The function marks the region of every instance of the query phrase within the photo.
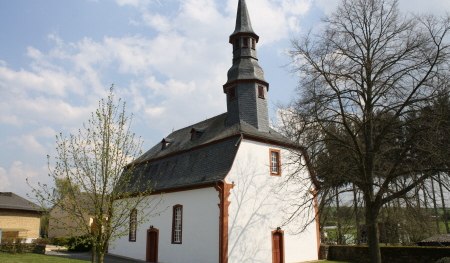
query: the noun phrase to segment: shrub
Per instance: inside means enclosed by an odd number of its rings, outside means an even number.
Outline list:
[[[49,239],[45,238],[40,238],[33,240],[33,243],[37,245],[45,245],[49,244]]]
[[[68,239],[68,245],[67,243],[68,249],[69,251],[80,252],[90,251],[92,247],[92,242],[89,236],[85,235],[84,236],[72,237]]]
[[[435,262],[436,263],[450,263],[450,257],[446,257],[442,258]]]
[[[59,238],[54,237],[49,240],[49,244],[60,246],[68,246],[68,244],[69,238],[67,237],[57,237]]]
[[[23,239],[10,239],[6,240],[3,240],[1,245],[0,243],[0,251],[13,254],[18,253],[37,253],[44,254],[45,252],[45,244],[29,243],[25,243],[24,244]]]

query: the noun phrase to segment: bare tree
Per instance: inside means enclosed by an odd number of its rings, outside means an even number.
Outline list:
[[[396,0],[343,0],[335,12],[324,20],[322,30],[316,35],[310,33],[302,39],[293,41],[292,55],[296,69],[300,75],[300,99],[286,109],[291,117],[296,118],[297,131],[304,134],[296,136],[309,154],[309,160],[316,169],[315,162],[328,153],[326,148],[331,142],[338,153],[347,157],[345,173],[339,173],[340,179],[328,181],[336,174],[311,173],[318,196],[343,182],[354,185],[362,193],[371,262],[380,263],[381,257],[379,248],[378,219],[380,211],[384,205],[403,196],[432,175],[435,169],[442,169],[443,160],[427,148],[422,148],[415,140],[424,133],[425,126],[412,132],[408,127],[416,125],[420,120],[420,114],[415,114],[429,103],[438,93],[437,83],[444,71],[448,71],[449,45],[445,40],[450,29],[450,17],[439,19],[431,16],[407,18],[399,13]]]
[[[98,109],[92,113],[90,118],[76,134],[71,134],[66,137],[61,133],[56,136],[56,155],[53,164],[49,156],[49,175],[54,181],[57,187],[56,189],[44,184],[33,187],[33,192],[39,202],[47,207],[56,208],[68,216],[59,223],[63,228],[69,221],[71,226],[75,226],[78,235],[85,235],[92,244],[92,262],[103,262],[109,241],[128,234],[128,227],[131,211],[137,208],[141,211],[154,204],[146,202],[145,196],[150,193],[149,182],[133,182],[141,185],[142,192],[132,193],[122,191],[128,184],[134,169],[133,164],[129,164],[133,159],[141,154],[142,141],[131,132],[130,127],[131,118],[125,114],[125,104],[115,100],[112,86],[108,97],[99,101]],[[136,219],[138,224],[146,220],[147,216],[142,216]]]

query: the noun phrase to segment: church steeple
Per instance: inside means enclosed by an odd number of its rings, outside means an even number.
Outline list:
[[[227,102],[228,116],[227,123],[231,125],[235,123],[243,121],[255,127],[261,131],[267,132],[269,128],[267,101],[267,94],[269,85],[264,78],[264,73],[258,62],[256,47],[260,37],[253,31],[250,18],[245,0],[239,0],[235,28],[228,41],[233,45],[233,66],[229,69],[227,82],[223,87],[224,91],[227,95]]]
[[[239,1],[236,19],[235,31],[233,33],[230,37],[230,43],[232,43],[232,38],[236,35],[243,33],[248,33],[253,34],[256,39],[260,39],[259,38],[253,31],[248,11],[245,0],[243,1]]]

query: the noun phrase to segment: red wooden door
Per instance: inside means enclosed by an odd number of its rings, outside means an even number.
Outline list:
[[[281,230],[277,230],[277,231],[272,232],[272,262],[275,263],[284,263],[284,246],[283,233]]]
[[[159,233],[158,229],[152,228],[147,231],[147,244],[146,261],[155,263],[158,262],[158,243]]]

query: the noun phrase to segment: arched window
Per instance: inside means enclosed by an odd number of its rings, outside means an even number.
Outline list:
[[[137,211],[136,209],[132,209],[130,213],[129,228],[129,241],[132,242],[136,242],[136,238],[137,222]]]
[[[270,149],[269,154],[270,152],[270,174],[276,176],[280,176],[281,174],[281,167],[280,154],[280,150]]]
[[[173,211],[172,230],[172,244],[181,244],[182,242],[182,219],[183,209],[182,205],[177,205],[173,206]]]

